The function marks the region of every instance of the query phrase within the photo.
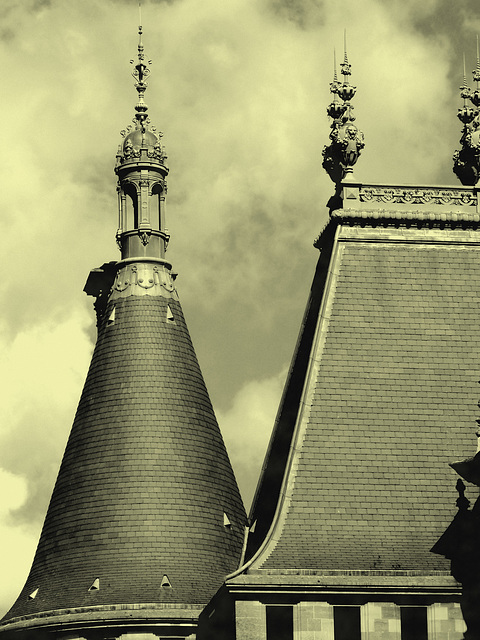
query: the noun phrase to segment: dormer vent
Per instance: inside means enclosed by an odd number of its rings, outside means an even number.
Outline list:
[[[99,578],[96,578],[92,584],[89,588],[88,591],[96,591],[100,589],[100,583]]]
[[[115,308],[114,306],[108,318],[107,322],[107,326],[109,326],[115,323]]]
[[[39,589],[40,588],[38,588],[33,591],[33,592],[28,595],[28,599],[31,600],[35,599],[36,595],[37,596]]]
[[[231,522],[226,513],[224,511],[223,518],[223,524],[225,528],[230,529],[232,525],[231,526]]]
[[[161,588],[171,588],[172,586],[167,575],[164,575],[162,579],[161,586]]]

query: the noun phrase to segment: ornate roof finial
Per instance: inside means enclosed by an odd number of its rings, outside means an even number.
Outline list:
[[[480,59],[479,54],[478,35],[477,37],[477,56],[476,69],[472,72],[476,87],[473,93],[467,84],[466,76],[465,53],[463,56],[463,83],[460,89],[460,95],[463,100],[463,106],[458,109],[457,116],[463,124],[463,129],[460,141],[462,148],[456,151],[453,156],[454,162],[453,170],[463,185],[468,185],[472,186],[476,184],[480,175],[480,138],[479,121],[480,89],[479,85],[480,77]],[[471,104],[467,104],[469,100]],[[470,105],[473,104],[474,108]]]
[[[333,81],[330,85],[330,90],[333,95],[333,100],[327,108],[327,113],[332,119],[330,136],[331,143],[323,149],[323,160],[322,164],[332,180],[337,184],[343,180],[348,173],[352,173],[352,167],[356,162],[364,145],[364,136],[354,123],[353,107],[350,102],[356,94],[356,87],[350,84],[348,78],[351,74],[351,66],[348,60],[346,42],[346,29],[344,35],[344,62],[340,65],[344,83],[339,83],[336,74],[336,63],[334,51],[334,74]],[[342,103],[338,103],[337,96],[341,99]]]

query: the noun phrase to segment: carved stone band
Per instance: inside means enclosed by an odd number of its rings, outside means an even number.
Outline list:
[[[174,279],[168,267],[162,264],[158,264],[149,262],[138,262],[127,264],[118,271],[112,289],[110,299],[114,299],[136,295],[161,296],[169,298],[178,299],[178,295],[175,288]]]
[[[453,188],[449,189],[430,187],[427,188],[407,187],[371,186],[365,185],[361,185],[359,193],[360,202],[376,202],[383,203],[444,205],[459,206],[467,206],[476,207],[477,203],[477,196],[472,189],[458,188]]]

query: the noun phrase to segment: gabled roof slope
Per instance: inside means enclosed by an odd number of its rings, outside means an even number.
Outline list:
[[[421,213],[400,206],[368,211],[336,210],[318,246],[327,254],[315,277],[303,328],[252,512],[255,529],[249,538],[245,568],[272,570],[410,570],[428,572],[449,569],[445,560],[428,552],[455,514],[455,474],[447,463],[472,453],[479,390],[480,354],[479,312],[480,238],[476,208],[449,214],[443,204]],[[273,488],[273,504],[264,487]]]
[[[226,574],[237,566],[242,547],[245,521],[244,509],[178,300],[173,296],[130,296],[109,302],[48,512],[30,575],[18,599],[4,620],[54,610],[122,605],[152,603],[152,609],[170,604],[174,607],[207,602],[221,584]],[[224,512],[232,525],[224,527]],[[28,597],[38,589],[33,599]]]

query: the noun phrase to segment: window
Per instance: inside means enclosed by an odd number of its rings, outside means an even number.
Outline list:
[[[267,640],[293,640],[293,606],[287,605],[284,606],[280,605],[268,605],[266,608],[266,618]]]
[[[400,611],[401,621],[401,640],[428,640],[427,619],[427,607],[401,607]]]
[[[361,640],[360,607],[356,606],[334,606],[334,640]]]

